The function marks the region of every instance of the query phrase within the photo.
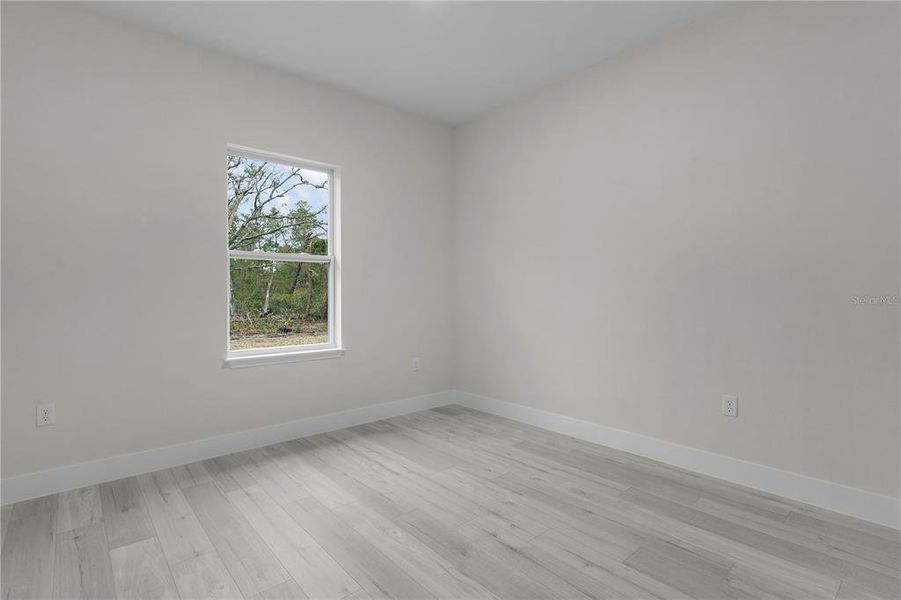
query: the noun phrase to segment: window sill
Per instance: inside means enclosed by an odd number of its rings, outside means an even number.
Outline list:
[[[288,352],[275,352],[263,354],[228,356],[224,359],[224,366],[230,368],[239,368],[313,360],[329,359],[341,357],[344,353],[344,348],[325,348],[327,349],[303,350]]]

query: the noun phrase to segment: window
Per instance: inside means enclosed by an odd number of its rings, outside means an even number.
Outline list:
[[[336,299],[337,280],[336,249],[336,168],[265,152],[230,146],[227,155],[227,227],[229,274],[228,299],[228,342],[226,363],[230,366],[244,366],[272,362],[337,356],[341,354]]]

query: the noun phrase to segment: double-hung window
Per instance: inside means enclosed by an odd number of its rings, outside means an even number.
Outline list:
[[[332,166],[230,145],[227,154],[227,251],[229,267],[227,365],[237,366],[339,356],[341,352],[337,295],[337,169]]]

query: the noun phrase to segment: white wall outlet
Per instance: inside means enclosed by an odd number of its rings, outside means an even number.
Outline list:
[[[722,415],[729,417],[738,417],[738,400],[737,396],[727,395],[723,394],[722,397]]]
[[[55,405],[52,403],[38,405],[36,408],[36,427],[44,427],[56,424],[55,423]]]
[[[416,372],[419,371],[420,367],[420,358],[418,357],[414,357],[411,361],[411,367],[412,371]]]

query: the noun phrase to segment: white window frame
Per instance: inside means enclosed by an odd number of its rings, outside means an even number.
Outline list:
[[[225,367],[239,367],[341,357],[344,353],[341,335],[340,300],[340,225],[339,202],[340,170],[338,166],[242,146],[229,144],[227,148],[227,155],[236,156],[253,160],[260,160],[327,173],[329,178],[329,199],[328,204],[329,226],[327,238],[329,255],[316,255],[304,253],[287,253],[231,250],[226,246],[226,284],[225,297],[226,331],[225,340],[226,346]],[[230,262],[232,258],[309,263],[327,263],[329,280],[328,295],[328,341],[324,343],[238,350],[230,350],[230,325],[231,317],[229,307]]]

